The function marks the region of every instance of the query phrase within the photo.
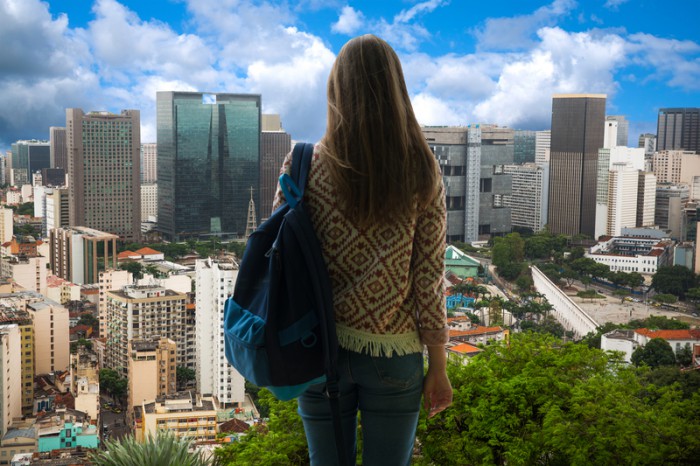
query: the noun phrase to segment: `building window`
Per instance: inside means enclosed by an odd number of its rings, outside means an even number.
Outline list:
[[[491,192],[492,190],[492,179],[490,178],[481,178],[480,181],[480,192],[484,193]]]

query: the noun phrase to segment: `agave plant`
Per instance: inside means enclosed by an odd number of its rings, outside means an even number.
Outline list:
[[[192,441],[179,438],[167,431],[159,431],[155,436],[149,436],[144,443],[137,442],[133,436],[128,436],[121,439],[105,442],[106,450],[91,455],[90,461],[96,466],[216,466],[217,462],[213,459],[207,458],[202,452],[191,452]]]

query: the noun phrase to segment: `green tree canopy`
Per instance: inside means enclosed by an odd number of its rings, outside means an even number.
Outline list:
[[[693,464],[700,453],[700,442],[695,429],[700,427],[700,393],[693,393],[689,399],[684,399],[677,385],[661,387],[650,385],[639,375],[645,372],[625,365],[616,357],[580,344],[565,344],[551,336],[532,334],[513,334],[510,343],[500,342],[488,346],[467,365],[450,365],[448,370],[455,394],[453,406],[432,419],[421,418],[418,434],[422,457],[415,463],[420,466],[457,464],[502,465],[526,465]]]
[[[113,369],[106,368],[99,371],[99,379],[100,387],[107,391],[114,399],[122,399],[126,394],[128,383],[126,379]]]
[[[659,293],[672,294],[682,299],[684,298],[686,292],[696,286],[696,278],[694,273],[686,267],[678,265],[668,266],[659,267],[652,279],[651,287]]]
[[[631,361],[635,366],[645,365],[654,368],[667,365],[672,365],[676,364],[676,359],[673,350],[668,342],[661,338],[653,338],[642,347],[638,347],[633,353],[631,357]]]

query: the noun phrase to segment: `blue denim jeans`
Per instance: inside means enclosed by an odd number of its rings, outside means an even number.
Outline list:
[[[362,466],[405,466],[410,464],[420,407],[423,377],[423,358],[421,352],[402,356],[376,357],[340,349],[338,361],[340,380],[340,403],[345,449],[348,454],[348,465],[355,465],[356,451],[357,413],[359,409],[363,443]],[[324,384],[313,385],[299,397],[298,403],[306,434],[312,466],[338,465],[335,439],[329,403],[323,393]]]

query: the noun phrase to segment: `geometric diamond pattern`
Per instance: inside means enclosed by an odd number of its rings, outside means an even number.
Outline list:
[[[315,152],[304,195],[304,199],[322,247],[332,284],[336,321],[340,324],[375,336],[405,334],[417,331],[430,335],[429,339],[434,345],[436,335],[443,331],[446,339],[446,312],[443,286],[446,222],[445,196],[442,184],[434,200],[413,219],[407,219],[394,225],[359,229],[342,215],[342,206],[338,201],[322,156]],[[291,151],[285,159],[281,172],[289,173],[291,166]],[[278,187],[273,208],[277,208],[285,199]]]

